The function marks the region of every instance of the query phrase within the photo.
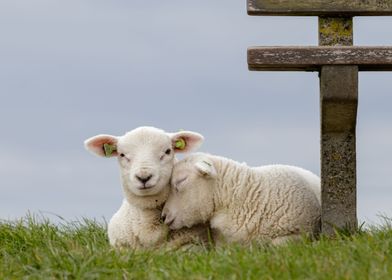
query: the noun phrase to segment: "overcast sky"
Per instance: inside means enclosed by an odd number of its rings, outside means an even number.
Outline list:
[[[250,165],[281,163],[301,166],[319,174],[319,82],[316,73],[249,72],[246,63],[246,48],[257,45],[317,45],[317,17],[247,17],[245,0],[185,1],[73,0],[0,0],[0,189],[0,219],[22,217],[29,211],[55,218],[54,213],[70,220],[83,217],[108,219],[119,208],[122,198],[118,167],[115,160],[95,157],[85,151],[83,145],[85,139],[100,133],[120,135],[139,126],[150,125],[170,131],[182,129],[197,131],[204,135],[206,140],[201,150],[246,162]],[[360,73],[358,128],[357,134],[358,174],[358,212],[360,221],[376,222],[380,213],[392,216],[392,181],[390,177],[392,162],[392,72]],[[392,45],[392,17],[355,18],[354,25],[355,45]]]

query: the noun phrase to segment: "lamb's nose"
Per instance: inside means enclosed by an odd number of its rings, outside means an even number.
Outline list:
[[[161,219],[160,220],[161,222],[165,222],[166,216],[166,214],[164,213],[161,214]]]
[[[141,176],[135,175],[138,180],[144,184],[149,181],[152,177],[152,175]]]

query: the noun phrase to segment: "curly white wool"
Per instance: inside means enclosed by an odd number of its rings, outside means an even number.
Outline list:
[[[320,225],[320,178],[309,171],[298,167],[283,165],[272,165],[252,168],[229,159],[202,153],[196,153],[178,162],[173,169],[172,182],[172,189],[163,211],[165,222],[172,229],[192,226],[201,223],[209,222],[216,242],[235,242],[247,244],[253,241],[271,241],[275,244],[283,243],[290,239],[298,238],[304,233],[314,235],[318,233]]]

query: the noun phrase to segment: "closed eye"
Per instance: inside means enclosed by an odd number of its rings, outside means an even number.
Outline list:
[[[127,161],[131,161],[130,160],[124,153],[120,153],[119,155],[121,159],[126,159]]]
[[[160,160],[163,160],[165,157],[165,155],[170,155],[172,150],[169,148],[166,150],[165,151],[163,155],[161,155]]]
[[[187,180],[188,177],[184,177],[174,182],[174,186],[177,187]]]

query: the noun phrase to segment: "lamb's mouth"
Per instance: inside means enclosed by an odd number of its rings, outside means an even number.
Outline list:
[[[173,227],[173,224],[175,220],[175,218],[170,218],[172,219],[164,219],[164,223],[171,229],[176,229],[171,227]]]
[[[151,189],[155,187],[155,185],[150,185],[146,184],[148,185],[141,185],[137,187],[139,190],[147,190]]]

